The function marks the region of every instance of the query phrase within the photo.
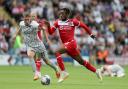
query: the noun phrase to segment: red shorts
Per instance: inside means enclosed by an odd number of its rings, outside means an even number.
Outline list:
[[[69,42],[64,43],[64,47],[65,47],[69,55],[74,56],[75,56],[79,54],[80,54],[80,53],[77,47],[77,44],[75,40],[72,40]]]

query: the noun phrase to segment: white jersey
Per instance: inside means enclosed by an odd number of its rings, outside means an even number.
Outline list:
[[[124,70],[121,66],[117,64],[112,64],[114,65],[109,65],[108,67],[111,71],[112,73],[118,77],[121,77],[125,75],[125,71]]]
[[[20,31],[22,32],[24,39],[25,45],[26,43],[27,48],[32,48],[33,51],[41,53],[44,52],[46,52],[45,46],[44,46],[43,42],[39,39],[37,35],[39,23],[38,25],[37,21],[32,21],[29,26],[26,26],[24,21],[21,21],[19,25],[20,25]]]
[[[108,68],[114,73],[116,73],[118,71],[124,71],[124,69],[120,66],[116,64],[112,65],[109,65]]]

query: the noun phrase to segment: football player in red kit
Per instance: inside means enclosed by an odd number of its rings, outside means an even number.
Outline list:
[[[49,34],[50,34],[54,33],[57,28],[59,31],[60,39],[61,39],[64,46],[57,50],[55,53],[57,60],[58,66],[60,67],[61,71],[60,77],[58,81],[58,83],[59,83],[66,79],[69,75],[69,74],[70,73],[66,72],[62,57],[61,58],[61,54],[66,53],[72,57],[74,59],[80,64],[87,68],[89,70],[95,73],[96,73],[97,77],[101,80],[102,80],[101,72],[100,69],[96,69],[95,67],[85,60],[84,60],[80,54],[78,47],[77,49],[77,44],[75,38],[74,40],[74,35],[75,27],[78,26],[76,27],[81,27],[85,29],[85,31],[89,34],[91,38],[95,39],[95,35],[93,35],[90,29],[90,28],[87,27],[84,23],[79,21],[76,19],[69,19],[70,11],[68,8],[62,8],[61,10],[60,8],[59,15],[59,19],[55,21],[53,26],[51,28],[49,22],[45,21],[46,25],[45,24],[44,29],[48,29]]]

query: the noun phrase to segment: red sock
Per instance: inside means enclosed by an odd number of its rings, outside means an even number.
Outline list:
[[[96,72],[96,68],[88,62],[85,60],[84,62],[84,66],[89,70],[93,72]]]
[[[60,53],[56,53],[55,56],[56,54],[57,62],[58,64],[60,69],[62,70],[60,71],[64,71],[65,70],[65,66],[64,65],[63,60]]]
[[[41,62],[38,58],[35,62],[36,64],[36,70],[40,72],[41,66]]]

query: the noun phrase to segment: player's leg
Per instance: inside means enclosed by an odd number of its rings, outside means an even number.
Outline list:
[[[57,78],[59,78],[60,74],[58,69],[56,65],[50,62],[49,59],[47,52],[46,50],[45,52],[43,52],[41,53],[41,57],[45,63],[51,67],[53,70],[54,68],[54,70],[56,74]]]
[[[37,74],[36,69],[36,65],[34,59],[35,53],[30,47],[27,51],[27,56],[28,54],[30,64],[34,73],[34,79],[33,77],[34,81]]]
[[[83,59],[80,54],[79,54],[75,56],[71,55],[70,56],[74,59],[80,64],[87,68],[89,70],[93,72],[96,72],[96,68],[89,63],[88,61],[84,60]]]
[[[40,72],[41,68],[41,54],[40,53],[36,53],[35,56],[34,60],[35,58],[36,70]]]
[[[34,59],[35,59],[36,69],[36,73],[34,77],[34,80],[36,80],[40,78],[41,76],[41,71],[40,73],[41,65],[41,57],[40,53],[36,53]]]
[[[61,56],[61,54],[66,53],[67,52],[65,48],[61,48],[55,52],[56,58],[57,58],[57,62],[59,66],[59,67],[61,70],[60,77],[58,81],[58,83],[59,83],[66,79],[69,75],[69,74],[70,73],[66,72],[63,60]]]
[[[13,65],[11,63],[13,56],[11,55],[14,55],[14,49],[12,49],[14,48],[10,49],[8,53],[9,55],[8,61],[9,65]]]
[[[55,53],[55,54],[59,68],[62,70],[60,71],[65,71],[65,68],[63,60],[61,56],[61,54],[66,53],[66,49],[65,48],[62,48],[58,49]]]
[[[33,72],[37,71],[36,70],[36,67],[34,59],[35,52],[32,50],[27,50],[27,56],[28,54],[30,64],[32,67]]]
[[[8,61],[9,65],[13,65],[11,63],[12,59],[12,55],[9,55]]]
[[[102,80],[101,71],[98,69],[97,69],[87,61],[83,59],[81,55],[80,54],[76,48],[76,52],[74,49],[74,53],[77,53],[75,55],[69,52],[68,54],[80,64],[87,68],[89,70],[97,74],[98,78]]]

